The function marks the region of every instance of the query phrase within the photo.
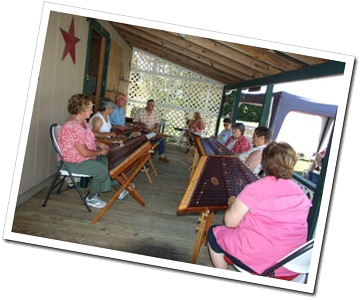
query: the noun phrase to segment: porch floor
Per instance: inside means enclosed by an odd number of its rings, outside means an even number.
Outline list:
[[[17,233],[56,240],[137,254],[144,256],[154,257],[186,263],[190,264],[197,235],[197,231],[199,215],[195,214],[177,215],[176,211],[185,192],[190,177],[189,165],[181,161],[185,155],[185,150],[175,145],[167,145],[166,152],[171,163],[159,162],[156,153],[152,159],[157,169],[158,176],[153,176],[153,184],[149,183],[145,173],[141,172],[134,178],[136,189],[146,203],[144,208],[129,194],[124,200],[116,200],[96,224],[91,223],[100,210],[95,208],[89,213],[75,190],[66,190],[59,194],[52,193],[46,207],[42,206],[48,187],[18,206],[15,213],[12,231]],[[201,246],[197,261],[198,265],[212,267],[206,246]],[[213,224],[221,224],[223,217],[223,212],[216,212]],[[102,200],[108,201],[116,191],[112,191],[101,195]]]

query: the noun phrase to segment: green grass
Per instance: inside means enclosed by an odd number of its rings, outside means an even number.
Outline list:
[[[304,170],[307,170],[311,162],[311,159],[307,159],[299,158],[297,164],[295,166],[294,171],[299,174],[302,175]]]

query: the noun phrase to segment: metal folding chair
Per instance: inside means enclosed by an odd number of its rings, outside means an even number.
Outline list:
[[[70,178],[73,185],[76,189],[83,203],[86,207],[89,212],[92,212],[86,201],[86,197],[80,188],[79,184],[74,177],[87,178],[91,182],[91,176],[84,174],[72,173],[63,157],[63,156],[58,144],[58,139],[61,127],[61,126],[55,123],[51,125],[50,130],[50,138],[58,156],[60,157],[60,161],[57,164],[57,171],[54,177],[47,195],[42,207],[45,207],[50,196],[54,189],[58,186],[57,192],[58,194],[62,192],[62,187],[64,183],[66,178]]]

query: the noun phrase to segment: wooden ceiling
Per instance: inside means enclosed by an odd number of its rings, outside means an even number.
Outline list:
[[[246,82],[281,74],[285,72],[296,71],[323,64],[328,61],[324,59],[318,58],[291,53],[233,43],[187,35],[115,22],[110,22],[120,35],[131,47],[140,49],[165,60],[212,79],[225,85]]]

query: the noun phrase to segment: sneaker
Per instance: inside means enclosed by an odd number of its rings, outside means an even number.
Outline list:
[[[150,171],[150,168],[148,167],[145,168],[147,169],[145,170]],[[143,169],[142,167],[141,172],[145,172],[144,167]]]
[[[161,161],[166,162],[166,163],[170,162],[166,156],[164,157],[159,157],[158,160]]]
[[[90,199],[87,197],[86,196],[86,201],[89,206],[97,208],[103,208],[105,207],[107,203],[106,202],[101,200],[97,194],[95,197],[94,195],[94,197]]]
[[[125,188],[120,194],[118,197],[118,199],[123,200],[129,193]]]
[[[126,189],[122,191],[118,197],[118,199],[123,200],[129,193]],[[131,183],[132,187],[135,188],[135,184],[133,183]]]

